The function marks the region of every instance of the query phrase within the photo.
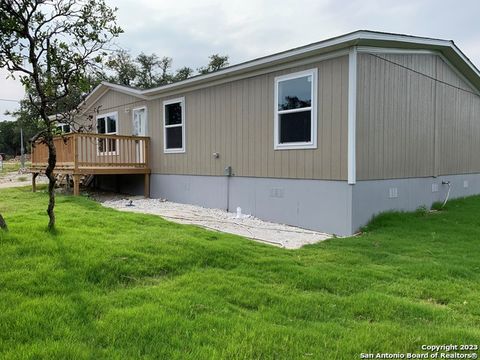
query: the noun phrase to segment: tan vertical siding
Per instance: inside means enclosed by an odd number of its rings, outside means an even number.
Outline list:
[[[118,113],[117,131],[119,135],[132,135],[132,109],[145,106],[146,102],[143,100],[133,96],[114,91],[109,91],[104,95],[87,110],[86,114],[93,117],[93,132],[96,132],[96,116],[102,114],[114,112]]]
[[[162,104],[167,98],[148,101],[150,135],[152,139],[152,172],[167,174],[222,175],[226,166],[231,165],[236,176],[272,177],[345,180],[347,176],[347,130],[348,58],[346,56],[305,66],[296,66],[292,65],[292,69],[252,77],[185,93],[186,113],[186,152],[182,154],[163,154],[163,115]],[[311,150],[274,150],[273,141],[274,105],[274,77],[284,74],[308,69],[318,67],[318,148]],[[212,157],[215,151],[220,154],[219,160]]]
[[[94,109],[99,109],[99,113],[119,112],[118,134],[132,134],[132,109],[146,104],[148,111],[148,134],[151,138],[151,164],[153,173],[203,175],[223,175],[225,166],[232,165],[235,176],[271,177],[340,180],[347,180],[347,152],[348,56],[343,56],[300,66],[293,63],[288,70],[277,71],[186,92],[175,97],[185,96],[186,110],[186,152],[181,154],[163,154],[163,103],[168,97],[147,101],[112,90],[106,92],[88,112],[95,119]],[[468,83],[440,57],[433,54],[362,54],[358,56],[357,120],[356,162],[358,180],[399,178],[480,172],[480,99]],[[318,103],[317,149],[301,150],[274,150],[273,142],[274,114],[274,77],[311,68],[318,68]],[[219,160],[213,157],[214,151],[220,154]]]
[[[186,152],[179,154],[165,154],[163,148],[163,101],[173,97],[168,97],[146,101],[111,90],[104,95],[94,104],[93,108],[99,107],[100,114],[117,111],[119,118],[119,134],[130,135],[132,131],[132,109],[146,104],[148,111],[148,134],[151,138],[151,165],[153,173],[201,175],[223,175],[225,166],[231,165],[236,176],[270,177],[347,180],[347,135],[348,57],[344,56],[307,65],[299,66],[292,65],[290,69],[269,73],[188,92],[174,97],[185,97]],[[318,68],[318,118],[317,149],[299,150],[274,150],[274,80],[276,76],[312,68]],[[217,160],[213,156],[214,151],[221,155]]]
[[[437,65],[437,77],[441,80],[469,91],[462,91],[450,86],[442,84],[437,84],[437,118],[439,129],[439,175],[450,174],[480,172],[480,96],[471,93],[473,89],[467,84],[442,60],[438,58]]]
[[[396,54],[360,54],[358,59],[357,138],[356,148],[357,156],[357,180],[417,177],[475,172],[480,172],[480,165],[473,154],[480,152],[479,142],[480,136],[480,100],[478,96],[438,82],[417,72],[433,77],[463,89],[473,90],[439,56],[427,54],[404,55]]]

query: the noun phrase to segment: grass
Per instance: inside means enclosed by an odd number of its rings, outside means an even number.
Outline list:
[[[58,196],[58,230],[53,234],[46,231],[46,193],[31,194],[27,189],[9,189],[0,191],[0,211],[9,223],[10,231],[0,235],[0,359],[351,359],[360,357],[360,353],[393,352],[421,352],[421,344],[480,344],[480,196],[449,202],[444,211],[388,214],[382,215],[369,225],[362,236],[342,239],[334,239],[293,251],[263,245],[239,237],[168,222],[154,216],[118,212],[101,206],[85,198]]]
[[[0,170],[0,176],[5,175],[8,173],[13,172],[18,172],[21,166],[20,162],[12,162],[4,161],[3,164],[3,169]],[[26,168],[27,167],[31,164],[27,162],[25,164]]]

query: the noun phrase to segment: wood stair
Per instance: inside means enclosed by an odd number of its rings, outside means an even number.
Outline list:
[[[61,173],[56,175],[56,183],[58,187],[64,187],[65,189],[69,189],[74,186],[73,185],[73,177],[68,174]],[[85,187],[89,187],[93,181],[94,177],[94,175],[90,174],[85,174],[80,176],[80,186]]]

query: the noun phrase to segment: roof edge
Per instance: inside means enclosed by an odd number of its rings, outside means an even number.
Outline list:
[[[367,41],[379,41],[392,42],[392,44],[402,43],[407,44],[428,46],[438,48],[451,49],[468,67],[478,78],[477,84],[480,84],[480,72],[470,60],[456,45],[452,40],[447,40],[401,34],[382,32],[367,30],[358,30],[353,32],[295,48],[230,66],[214,72],[195,76],[178,82],[144,90],[141,90],[108,82],[103,82],[93,90],[85,100],[85,101],[99,89],[100,85],[131,95],[147,100],[152,96],[197,84],[207,83],[215,79],[219,79],[233,75],[254,70],[258,68],[266,67],[270,65],[290,61],[305,54],[312,54],[316,52],[328,52],[341,49],[360,44]]]

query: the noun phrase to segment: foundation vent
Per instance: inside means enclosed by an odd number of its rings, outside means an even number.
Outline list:
[[[282,188],[274,188],[270,189],[270,197],[275,198],[283,198],[284,196],[284,189]]]
[[[389,198],[398,198],[398,188],[394,187],[389,189]]]

